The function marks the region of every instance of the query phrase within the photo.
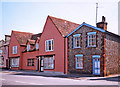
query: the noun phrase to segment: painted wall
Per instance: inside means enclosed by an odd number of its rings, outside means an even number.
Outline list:
[[[24,47],[20,47],[20,45],[14,35],[14,32],[12,32],[10,41],[9,46],[9,58],[11,58],[18,57],[19,55],[19,69],[22,69],[21,68],[21,60],[22,62],[21,57],[21,52],[22,52]],[[17,54],[13,54],[13,46],[17,46]],[[16,69],[14,70],[18,69],[18,68],[13,68],[15,67],[11,68],[12,69]]]
[[[12,32],[10,41],[9,48],[9,57],[13,57],[20,56],[20,49],[21,49],[19,44],[16,38],[15,37],[13,32]],[[13,46],[17,46],[17,54],[13,54]]]
[[[2,49],[3,53],[2,51],[2,55],[4,58],[4,65],[1,67],[5,68],[8,68],[9,66],[8,65],[8,61],[7,63],[8,59],[8,46],[3,46]]]
[[[48,55],[55,54],[55,66],[53,70],[45,70],[43,71],[48,71],[63,72],[64,74],[64,39],[59,32],[55,26],[52,22],[50,18],[48,17],[46,22],[45,25],[43,32],[40,39],[39,46],[39,55]],[[49,40],[50,39],[54,39],[53,44],[54,42],[54,51],[46,52],[45,49],[45,40]]]
[[[31,52],[26,52],[22,53],[22,69],[27,70],[36,70],[37,68],[37,57],[35,56],[37,56],[39,51],[33,51]],[[34,57],[34,66],[27,66],[27,59],[33,59]]]

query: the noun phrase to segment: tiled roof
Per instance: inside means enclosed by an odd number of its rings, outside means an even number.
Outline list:
[[[31,40],[37,40],[38,38],[39,37],[40,37],[42,33],[40,33],[32,35]]]
[[[81,24],[77,24],[66,20],[54,17],[50,16],[48,16],[52,21],[55,25],[63,37],[67,36],[67,35],[79,26]]]
[[[27,40],[30,39],[33,34],[31,33],[25,32],[13,31],[13,33],[20,45],[26,45]]]
[[[35,40],[28,39],[28,41],[30,45],[34,45],[35,44]]]

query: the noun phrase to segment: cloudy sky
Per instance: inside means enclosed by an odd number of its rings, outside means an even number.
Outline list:
[[[120,0],[2,0],[0,3],[0,19],[2,19],[0,23],[0,39],[4,39],[4,35],[9,35],[11,34],[11,30],[21,31],[25,32],[38,33],[42,32],[46,19],[48,15],[64,19],[80,24],[81,24],[84,22],[85,22],[91,25],[96,26],[96,3],[98,3],[98,15],[97,20],[99,23],[102,19],[102,16],[105,16],[108,23],[108,31],[118,34],[118,1]]]

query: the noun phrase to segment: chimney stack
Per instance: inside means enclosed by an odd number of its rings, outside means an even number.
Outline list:
[[[103,15],[102,18],[102,22],[99,22],[95,25],[97,25],[97,27],[102,29],[107,30],[107,26],[108,22],[107,24],[106,19]]]

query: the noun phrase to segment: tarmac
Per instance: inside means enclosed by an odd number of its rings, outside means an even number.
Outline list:
[[[38,76],[51,77],[66,78],[79,80],[83,79],[82,80],[84,79],[89,80],[105,80],[112,81],[116,81],[120,82],[120,74],[111,75],[103,77],[96,76],[88,74],[64,74],[60,73],[48,72],[43,72],[35,71],[21,70],[10,70],[2,69],[2,72],[0,69],[0,72],[5,73],[13,74],[18,75],[27,75],[31,76],[29,75],[34,76]]]

